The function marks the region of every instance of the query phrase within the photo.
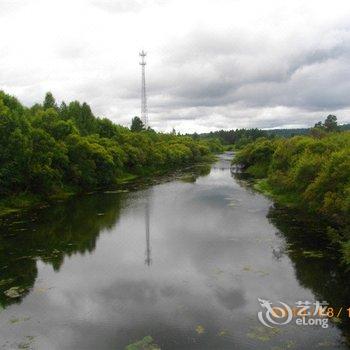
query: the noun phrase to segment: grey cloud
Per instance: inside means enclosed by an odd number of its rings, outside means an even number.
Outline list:
[[[140,30],[140,42],[144,40],[149,54],[146,74],[150,119],[154,126],[161,128],[180,125],[186,132],[189,127],[200,130],[240,127],[275,127],[285,125],[311,125],[326,113],[338,111],[340,120],[348,121],[347,112],[350,108],[348,93],[350,89],[350,27],[345,15],[320,24],[309,12],[309,22],[303,21],[300,27],[295,26],[294,20],[286,24],[285,33],[279,33],[271,23],[263,23],[261,28],[253,23],[238,24],[233,21],[216,27],[212,25],[212,18],[203,17],[201,21],[194,20],[185,30],[171,33],[162,19],[159,23],[163,24],[166,35],[158,40],[157,26],[153,36],[144,37]],[[138,30],[142,20],[140,12],[147,8],[149,16],[155,8],[153,20],[157,23],[164,7],[164,19],[180,2],[168,0],[90,0],[74,10],[89,8],[93,11],[88,11],[93,18],[99,18],[96,34],[101,30],[101,46],[99,35],[87,32],[83,37],[72,28],[72,34],[68,33],[66,39],[52,46],[56,61],[51,61],[52,53],[48,44],[48,50],[43,50],[43,61],[33,55],[24,56],[11,54],[17,59],[16,64],[6,57],[7,47],[13,45],[11,41],[5,42],[0,46],[4,53],[0,59],[3,70],[0,80],[1,87],[15,94],[28,104],[38,101],[46,90],[52,90],[58,99],[72,100],[77,99],[88,102],[96,114],[106,116],[119,123],[128,124],[132,116],[139,113],[140,81],[138,58],[139,43],[128,39],[128,30]],[[2,0],[0,4],[0,13],[11,17],[14,9],[24,8],[25,1]],[[120,19],[126,34],[114,42],[113,27]],[[131,51],[135,49],[135,61],[127,61],[126,57],[131,58]],[[118,14],[130,16],[127,20]],[[112,58],[116,57],[115,65]]]
[[[226,119],[221,123],[215,122],[215,127],[226,127],[234,122],[245,120],[245,125],[263,127],[267,128],[277,126],[294,124],[305,125],[305,115],[309,112],[319,112],[318,121],[324,110],[337,110],[349,107],[348,91],[350,91],[350,64],[349,30],[343,30],[338,40],[327,48],[314,46],[303,50],[286,52],[270,53],[266,49],[263,55],[254,55],[249,44],[248,53],[243,55],[244,45],[224,45],[225,42],[230,43],[234,41],[226,37],[219,40],[215,37],[216,43],[210,44],[210,35],[206,40],[202,39],[195,43],[199,35],[195,34],[193,39],[188,40],[189,44],[175,46],[176,55],[165,57],[162,72],[151,80],[150,95],[156,97],[152,100],[154,113],[163,115],[163,119],[168,121],[195,120],[202,118],[221,106],[219,113]],[[291,117],[272,116],[270,120],[260,120],[254,115],[247,119],[240,118],[235,108],[237,104],[242,107],[258,109],[282,106],[306,110],[305,114],[296,120]],[[239,55],[234,53],[238,46]],[[206,107],[204,114],[200,107]],[[186,114],[181,110],[188,108]],[[308,124],[313,124],[312,118]]]

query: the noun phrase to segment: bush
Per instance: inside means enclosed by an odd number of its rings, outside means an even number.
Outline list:
[[[266,178],[267,182],[277,198],[285,202],[289,200],[293,205],[297,205],[307,210],[311,213],[324,217],[331,224],[327,235],[333,243],[339,244],[346,260],[350,262],[349,256],[350,236],[349,232],[350,222],[350,131],[325,133],[321,139],[313,136],[299,136],[288,139],[271,140],[261,139],[249,144],[237,153],[234,162],[241,164],[246,171],[256,178]]]

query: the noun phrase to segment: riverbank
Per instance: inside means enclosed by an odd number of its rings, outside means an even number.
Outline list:
[[[328,224],[323,232],[330,245],[334,246],[340,254],[340,261],[350,267],[350,132],[345,132],[325,134],[321,138],[309,136],[300,136],[287,139],[270,139],[262,138],[246,146],[237,153],[233,163],[239,165],[240,169],[251,177],[254,181],[253,187],[279,204],[296,209],[317,217]]]
[[[255,179],[253,183],[253,188],[260,193],[270,198],[277,203],[286,207],[293,208],[300,208],[300,203],[298,203],[297,197],[291,193],[281,193],[276,191],[271,185],[268,180],[268,178],[264,178],[262,179]]]
[[[65,198],[75,194],[84,193],[113,187],[138,177],[154,176],[206,160],[214,153],[223,151],[220,143],[215,140],[195,140],[188,136],[171,133],[163,133],[147,128],[141,123],[137,129],[114,124],[110,119],[96,117],[87,104],[74,101],[67,104],[63,102],[59,107],[51,93],[47,93],[44,101],[29,108],[23,105],[14,97],[0,91],[0,107],[1,111],[0,132],[0,212],[6,214],[52,200]]]
[[[23,211],[46,207],[58,201],[63,201],[75,196],[82,196],[92,192],[116,191],[124,189],[138,183],[143,182],[143,183],[160,181],[166,177],[176,174],[181,174],[192,168],[200,166],[208,167],[217,160],[217,156],[214,154],[209,154],[200,161],[198,162],[185,165],[179,168],[147,169],[143,169],[143,171],[136,174],[126,173],[117,178],[114,185],[102,188],[94,188],[84,191],[78,188],[71,187],[67,187],[50,196],[44,197],[30,193],[23,193],[5,198],[0,200],[0,219],[9,215],[19,213]]]

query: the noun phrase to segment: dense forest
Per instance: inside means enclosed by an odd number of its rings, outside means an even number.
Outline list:
[[[328,116],[324,123],[317,123],[308,135],[289,138],[261,138],[247,145],[238,152],[233,161],[254,178],[258,180],[255,187],[270,195],[279,202],[319,216],[320,220],[324,219],[327,227],[325,234],[327,239],[334,245],[338,247],[341,253],[343,262],[350,265],[350,131],[339,131],[335,116]]]
[[[65,193],[92,190],[111,186],[129,177],[165,171],[203,160],[213,152],[221,151],[221,146],[216,140],[194,140],[190,137],[155,132],[150,129],[145,130],[139,118],[134,118],[131,129],[114,124],[108,119],[95,117],[88,104],[75,101],[57,106],[54,97],[48,92],[42,104],[36,104],[30,108],[25,107],[16,98],[0,92],[0,208],[26,206],[30,201]]]

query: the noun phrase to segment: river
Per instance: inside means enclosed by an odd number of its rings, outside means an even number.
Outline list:
[[[267,316],[258,299],[268,300],[280,306],[279,301],[291,306],[300,301],[328,301],[331,305],[346,306],[349,289],[349,282],[333,261],[312,251],[314,238],[304,240],[305,232],[314,228],[312,222],[306,227],[291,214],[274,207],[269,199],[254,192],[230,172],[231,154],[225,154],[209,169],[199,167],[171,180],[121,191],[109,191],[81,196],[30,213],[8,219],[1,225],[0,246],[0,299],[3,309],[0,313],[0,349],[39,349],[48,350],[123,349],[128,345],[151,335],[153,344],[144,349],[199,349],[203,350],[248,349],[348,349],[345,338],[348,326],[340,322],[329,322],[327,329],[317,325],[297,325],[294,318],[287,324],[269,328],[258,320],[258,311]],[[301,251],[307,248],[311,251],[306,254]]]

